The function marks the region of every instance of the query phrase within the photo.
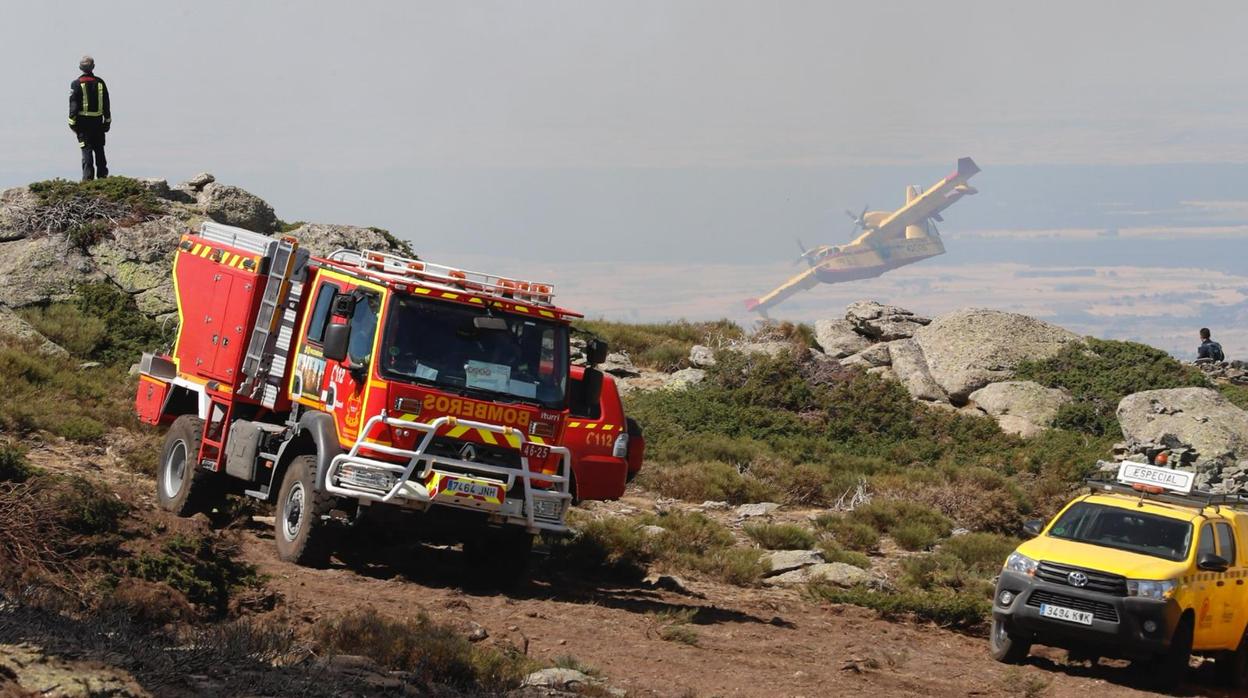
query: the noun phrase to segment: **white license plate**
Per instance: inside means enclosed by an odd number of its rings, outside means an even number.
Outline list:
[[[1091,625],[1093,621],[1093,614],[1089,612],[1080,611],[1063,607],[1046,604],[1041,604],[1040,609],[1040,613],[1042,616],[1085,625]]]
[[[497,498],[498,488],[496,485],[469,480],[455,479],[450,479],[446,484],[446,490],[449,492],[455,492],[463,494],[491,498]]]

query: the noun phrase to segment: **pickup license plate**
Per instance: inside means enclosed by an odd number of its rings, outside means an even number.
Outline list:
[[[1040,609],[1040,614],[1045,617],[1086,625],[1091,625],[1093,621],[1093,614],[1089,612],[1080,611],[1059,606],[1055,606],[1047,604],[1041,604]]]
[[[493,503],[501,503],[501,487],[497,484],[462,478],[447,478],[443,488],[442,492],[451,495],[481,497]]]

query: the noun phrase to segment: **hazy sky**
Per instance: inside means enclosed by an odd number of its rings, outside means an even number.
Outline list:
[[[839,242],[848,231],[841,209],[900,204],[905,183],[931,184],[965,154],[978,159],[982,194],[950,210],[946,230],[1248,224],[1241,187],[1248,172],[1248,7],[1241,2],[737,2],[658,2],[571,0],[564,2],[20,2],[0,0],[0,58],[5,80],[0,106],[0,187],[77,173],[76,149],[64,121],[67,89],[80,54],[92,52],[113,93],[115,122],[108,148],[115,172],[180,180],[204,169],[267,198],[283,218],[384,226],[443,259],[469,250],[507,260],[674,262],[785,262],[795,249],[792,238]],[[775,280],[770,270],[742,280],[744,298]]]

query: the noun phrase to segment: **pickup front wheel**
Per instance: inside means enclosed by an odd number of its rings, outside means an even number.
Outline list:
[[[1237,689],[1243,689],[1248,688],[1248,631],[1236,650],[1222,653],[1216,658],[1215,667],[1219,678],[1224,685]]]
[[[334,505],[334,496],[315,490],[315,472],[317,461],[316,455],[300,455],[293,458],[285,473],[278,496],[275,517],[275,537],[279,558],[286,561],[309,567],[323,567],[328,565],[332,547],[332,524],[327,518]]]
[[[990,652],[992,657],[999,662],[1011,664],[1019,664],[1026,660],[1030,651],[1030,643],[1020,639],[1010,633],[1004,619],[994,616],[990,634]]]

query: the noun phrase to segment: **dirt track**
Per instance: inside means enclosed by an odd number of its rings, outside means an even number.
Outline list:
[[[985,639],[921,624],[889,622],[862,608],[815,602],[793,590],[747,589],[696,579],[686,580],[684,592],[641,584],[608,584],[545,573],[540,554],[533,560],[533,580],[508,593],[471,591],[465,588],[459,550],[418,544],[389,547],[348,565],[338,561],[328,570],[306,569],[277,560],[270,526],[255,521],[240,530],[243,556],[269,577],[268,586],[282,598],[266,618],[307,628],[356,604],[370,604],[385,614],[404,616],[423,612],[469,631],[478,624],[489,633],[486,643],[509,643],[542,660],[567,655],[600,670],[610,685],[640,696],[1073,696],[1107,698],[1150,695],[1123,665],[1066,665],[1063,651],[1037,648],[1029,665],[1011,668],[989,659]],[[98,464],[108,456],[52,442],[30,452],[31,460],[45,467],[76,470],[112,482],[120,491],[139,493],[130,501],[147,515],[177,526],[168,514],[156,510],[151,479]],[[692,609],[697,647],[661,639],[655,614]],[[1208,667],[1194,670],[1182,695],[1221,697],[1233,695],[1215,687]],[[630,506],[654,505],[645,495],[630,497]]]
[[[1130,687],[1134,679],[1125,666],[1065,666],[1064,652],[1041,649],[1028,667],[1007,667],[989,659],[984,639],[925,625],[882,621],[873,612],[856,607],[816,603],[794,591],[739,588],[711,582],[687,582],[687,593],[639,585],[605,585],[543,575],[539,558],[534,581],[508,593],[472,593],[461,587],[459,553],[455,550],[415,545],[387,550],[380,557],[401,563],[372,562],[317,571],[290,566],[275,559],[270,532],[255,526],[246,533],[245,557],[271,577],[270,586],[284,596],[284,605],[306,622],[339,612],[345,602],[367,602],[386,614],[412,614],[421,609],[437,619],[471,629],[474,623],[486,628],[490,642],[509,642],[544,660],[567,654],[601,670],[611,685],[638,695],[675,696],[1078,696],[1140,696],[1153,694]],[[660,639],[654,614],[693,608],[697,647]],[[1196,671],[1185,695],[1226,696]]]

